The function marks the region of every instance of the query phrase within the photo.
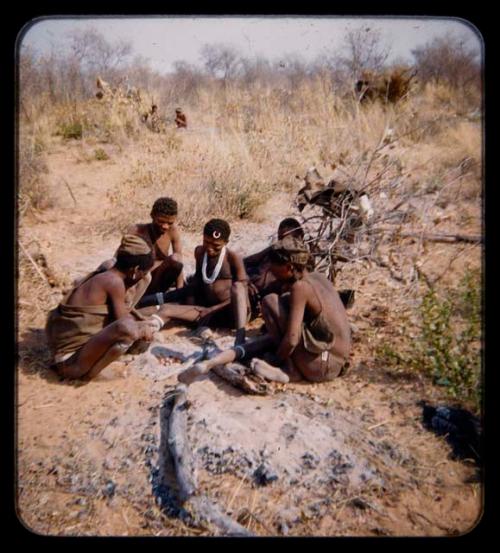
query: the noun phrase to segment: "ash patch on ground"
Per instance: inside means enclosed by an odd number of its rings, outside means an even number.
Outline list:
[[[203,470],[214,476],[230,474],[240,478],[245,477],[256,486],[274,485],[300,487],[306,490],[330,489],[340,486],[356,489],[367,485],[382,484],[377,468],[371,465],[370,460],[362,456],[351,446],[346,438],[359,426],[358,416],[338,416],[331,408],[320,405],[303,395],[279,392],[269,397],[234,396],[224,392],[224,386],[214,378],[199,384],[195,383],[190,390],[190,399],[192,406],[190,411],[189,439],[194,451],[198,470]],[[211,402],[203,401],[206,394],[210,394]]]

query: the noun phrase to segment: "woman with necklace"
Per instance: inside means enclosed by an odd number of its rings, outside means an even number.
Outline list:
[[[195,274],[189,278],[185,287],[163,295],[158,302],[155,296],[145,297],[142,305],[163,304],[157,307],[163,317],[210,326],[236,329],[235,346],[245,342],[245,327],[250,315],[250,306],[248,296],[248,278],[244,265],[242,256],[227,247],[231,230],[229,224],[221,219],[212,219],[206,223],[203,232],[203,243],[195,248],[194,254],[196,265]]]

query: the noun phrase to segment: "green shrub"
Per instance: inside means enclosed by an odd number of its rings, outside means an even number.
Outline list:
[[[408,342],[404,351],[394,349],[389,343],[383,343],[378,349],[377,353],[381,360],[389,366],[400,368],[404,367],[425,372],[438,386],[444,386],[452,397],[467,401],[472,401],[477,408],[480,404],[481,342],[481,301],[479,272],[467,270],[456,290],[448,290],[441,296],[433,289],[425,294],[418,309],[418,324],[417,335]]]
[[[94,156],[96,160],[100,161],[109,160],[109,156],[106,152],[106,151],[101,148],[94,150]]]
[[[235,217],[241,219],[250,219],[258,207],[262,205],[269,198],[270,194],[264,187],[255,182],[245,183],[239,183],[229,182],[223,183],[214,181],[210,181],[207,188],[210,201],[210,208],[220,213],[220,216],[231,217]]]
[[[83,126],[81,122],[75,121],[76,122],[62,123],[59,125],[58,134],[62,136],[65,139],[81,139],[83,135]]]

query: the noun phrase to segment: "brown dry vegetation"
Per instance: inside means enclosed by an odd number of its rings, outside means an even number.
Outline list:
[[[261,84],[247,85],[209,83],[182,105],[191,122],[187,131],[178,131],[169,123],[163,132],[153,133],[140,121],[141,107],[103,103],[96,99],[54,105],[41,96],[25,103],[19,126],[19,259],[18,306],[22,397],[35,396],[38,379],[47,372],[48,355],[43,340],[21,340],[29,331],[40,336],[48,310],[55,306],[73,279],[95,266],[113,252],[121,229],[133,222],[147,220],[152,202],[159,196],[174,196],[180,205],[180,222],[186,234],[188,258],[207,217],[227,217],[241,237],[264,225],[256,240],[265,241],[281,216],[294,214],[293,199],[301,184],[295,179],[313,164],[325,175],[335,169],[345,178],[367,188],[377,214],[389,215],[394,205],[407,214],[403,224],[393,227],[428,232],[481,234],[482,156],[482,127],[475,110],[479,104],[443,83],[428,83],[412,92],[404,101],[389,106],[378,102],[362,104],[338,95],[329,80],[319,75],[300,82],[293,92]],[[355,375],[345,385],[373,386],[405,387],[405,402],[410,397],[449,401],[448,388],[435,386],[431,378],[416,367],[393,365],[379,353],[382,344],[389,344],[394,352],[405,352],[419,338],[419,305],[431,282],[440,298],[451,294],[469,269],[475,290],[480,290],[481,246],[434,243],[418,238],[401,238],[389,233],[378,245],[382,266],[353,254],[352,262],[343,264],[336,281],[339,288],[355,288],[358,300],[349,317],[355,326],[354,347]],[[82,524],[59,515],[38,517],[47,501],[55,500],[35,466],[36,452],[22,457],[20,476],[23,493],[22,509],[26,520],[43,533],[70,533],[69,527],[82,534],[98,533],[99,513],[94,509]],[[139,503],[124,520],[106,525],[105,534],[197,533],[169,520],[150,505],[149,526],[144,526]],[[343,524],[340,511],[333,521],[344,533],[363,534],[362,526]],[[477,396],[461,395],[462,404],[479,412]],[[466,531],[476,516],[468,511],[455,530]],[[452,331],[457,336],[468,316],[453,318]],[[479,357],[480,341],[476,334],[470,352],[471,362]],[[21,446],[27,446],[33,432],[23,426]],[[69,394],[82,402],[82,392],[76,387]],[[274,197],[280,197],[280,208],[270,212]],[[240,242],[252,254],[252,239]],[[173,112],[173,106],[160,106],[160,113]],[[160,90],[150,90],[149,97],[160,97]],[[399,533],[395,522],[391,532]]]

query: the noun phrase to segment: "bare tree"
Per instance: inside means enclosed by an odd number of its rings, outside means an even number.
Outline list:
[[[132,45],[131,41],[121,39],[116,41],[110,41],[100,32],[94,28],[89,28],[84,30],[74,30],[69,33],[70,39],[70,49],[71,55],[80,65],[83,71],[90,73],[106,75],[107,80],[115,78],[119,70],[124,67],[132,52]]]
[[[389,46],[384,44],[381,32],[375,29],[369,27],[363,26],[348,32],[345,39],[345,43],[342,49],[342,53],[333,56],[333,65],[345,73],[350,80],[357,79],[363,71],[369,71],[378,72],[383,69],[391,50]]]
[[[201,51],[201,58],[207,72],[212,76],[216,78],[220,78],[225,82],[229,79],[236,77],[239,72],[241,65],[241,56],[237,49],[231,46],[223,44],[205,44]]]
[[[269,60],[261,57],[257,57],[253,59],[245,58],[240,59],[241,65],[241,75],[244,83],[248,85],[259,80],[262,83],[272,80],[274,72]]]
[[[206,79],[199,68],[182,60],[179,60],[173,63],[174,68],[174,72],[170,79],[172,96],[171,101],[186,101],[186,99],[196,98],[200,87],[203,83],[204,79]]]
[[[444,36],[435,38],[427,43],[412,50],[419,77],[421,81],[445,82],[456,88],[463,88],[473,83],[479,84],[480,70],[480,52],[478,48],[471,45],[465,37],[449,33]]]

